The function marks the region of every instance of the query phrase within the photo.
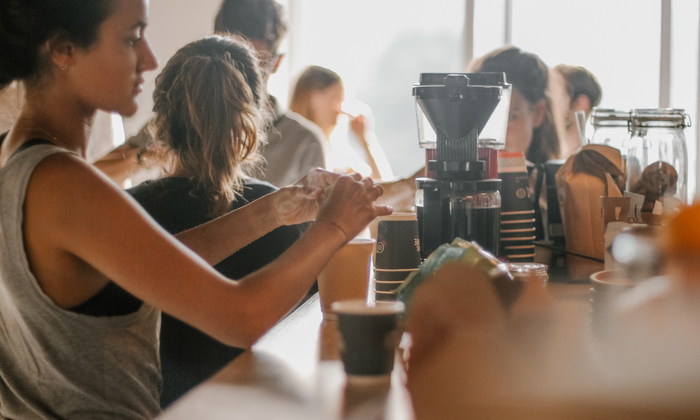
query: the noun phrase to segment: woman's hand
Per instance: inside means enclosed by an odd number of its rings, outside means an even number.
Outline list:
[[[351,129],[356,136],[363,144],[366,148],[365,127],[365,116],[361,114],[354,117],[348,113],[350,119],[349,124]]]
[[[358,234],[376,217],[391,214],[393,210],[390,206],[376,206],[372,203],[383,194],[383,188],[379,185],[375,185],[370,178],[362,178],[358,173],[339,177],[331,189],[325,192],[329,197],[318,212],[317,220],[325,220],[334,224],[345,234],[347,242]]]
[[[273,203],[274,211],[278,225],[289,225],[301,223],[309,221],[315,218],[320,206],[325,202],[326,197],[323,193],[324,190],[334,184],[341,175],[336,173],[330,172],[318,168],[313,170],[294,184],[293,185],[282,188],[274,194],[275,199]]]

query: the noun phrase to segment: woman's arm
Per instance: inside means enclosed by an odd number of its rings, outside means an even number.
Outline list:
[[[381,187],[373,187],[369,180],[356,181],[350,176],[339,178],[327,202],[319,212],[318,219],[301,239],[275,262],[239,281],[228,280],[214,270],[202,259],[159,227],[122,191],[77,157],[62,154],[49,156],[35,170],[28,188],[25,204],[25,243],[31,267],[45,293],[56,302],[58,295],[65,299],[65,293],[78,293],[106,276],[137,297],[185,321],[229,345],[247,347],[299,302],[335,251],[377,216],[390,213],[390,208],[373,206],[372,202],[381,192]]]
[[[213,266],[250,243],[280,226],[297,224],[313,220],[318,211],[318,202],[323,199],[321,191],[336,181],[341,175],[316,168],[294,184],[264,196],[240,208],[209,222],[175,235],[180,241]]]
[[[361,146],[363,147],[367,161],[367,164],[371,170],[370,178],[377,180],[382,180],[382,175],[377,163],[372,149],[366,136],[365,122],[365,118],[362,114],[358,116],[350,120],[350,127],[358,139]]]

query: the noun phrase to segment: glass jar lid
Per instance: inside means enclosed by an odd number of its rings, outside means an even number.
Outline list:
[[[631,111],[606,108],[602,108],[594,107],[591,113],[591,124],[594,126],[599,126],[603,125],[608,126],[616,126],[627,127],[631,117]]]
[[[691,124],[689,115],[684,112],[684,109],[662,108],[657,108],[655,109],[636,109],[632,110],[630,123],[632,127],[658,127],[681,128],[690,127]]]
[[[505,265],[507,270],[514,276],[542,275],[547,275],[547,265],[538,263],[506,263]]]

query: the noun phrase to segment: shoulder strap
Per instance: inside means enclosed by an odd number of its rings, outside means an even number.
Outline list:
[[[39,138],[35,138],[29,140],[25,142],[16,149],[10,157],[11,158],[23,151],[27,149],[36,145],[44,144],[48,144],[52,145],[53,143],[45,139]],[[0,147],[8,135],[9,131],[8,131],[0,134]]]
[[[34,138],[36,139],[31,139],[25,142],[21,145],[15,151],[12,155],[11,158],[16,155],[25,150],[31,147],[42,144],[47,144],[52,145],[54,144],[49,141],[44,139],[38,138]]]

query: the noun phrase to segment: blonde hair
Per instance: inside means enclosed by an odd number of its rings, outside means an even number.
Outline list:
[[[257,167],[260,158],[257,151],[258,143],[264,139],[264,119],[262,113],[264,101],[263,84],[257,56],[252,47],[239,36],[212,36],[191,43],[182,48],[170,59],[157,79],[153,97],[155,117],[152,123],[155,138],[163,149],[165,158],[177,157],[185,170],[199,187],[203,187],[210,204],[210,213],[215,216],[223,214],[230,209],[231,202],[241,195],[244,177]]]
[[[289,109],[299,114],[310,121],[315,121],[311,100],[312,93],[316,92],[320,92],[331,86],[342,83],[340,76],[331,70],[318,66],[308,66],[299,77],[295,85],[290,102]]]

